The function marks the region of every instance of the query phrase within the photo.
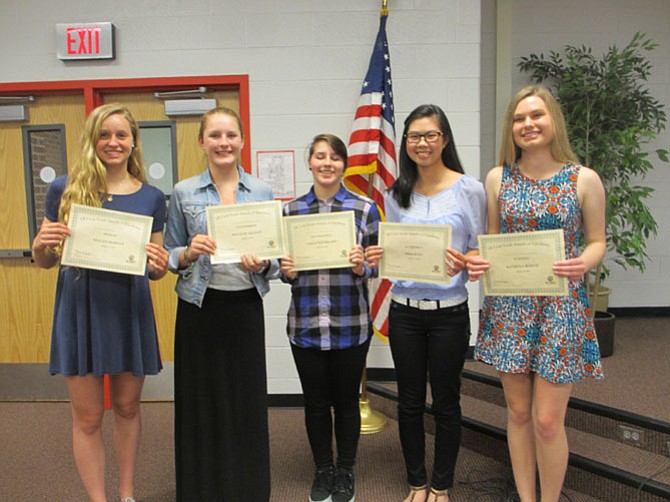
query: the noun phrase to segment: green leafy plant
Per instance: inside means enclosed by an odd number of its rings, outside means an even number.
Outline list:
[[[566,45],[561,53],[550,51],[548,56],[533,54],[521,58],[518,67],[529,74],[532,82],[545,85],[550,88],[562,106],[572,147],[582,164],[591,167],[600,175],[606,190],[606,233],[609,258],[624,269],[633,268],[643,272],[649,257],[646,252],[647,239],[657,234],[657,223],[646,202],[655,189],[638,184],[653,167],[647,145],[665,128],[667,119],[663,104],[651,95],[645,84],[653,68],[644,54],[659,46],[643,33],[638,32],[622,50],[613,45],[600,57],[594,56],[590,47]],[[608,267],[601,265],[594,273],[597,294],[601,279],[608,276]],[[668,150],[658,149],[654,152],[659,161],[668,162]]]

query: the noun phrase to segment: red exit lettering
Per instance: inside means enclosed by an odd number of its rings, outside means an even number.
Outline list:
[[[67,52],[69,54],[100,54],[100,33],[101,29],[98,27],[93,27],[89,28],[66,28]]]

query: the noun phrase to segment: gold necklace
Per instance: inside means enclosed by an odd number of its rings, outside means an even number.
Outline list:
[[[129,177],[125,177],[116,187],[117,192],[118,191],[120,190],[122,186],[124,186],[129,179]],[[107,196],[107,201],[111,202],[115,199],[114,198],[112,193],[108,193]],[[111,190],[111,187],[107,187],[110,188]]]

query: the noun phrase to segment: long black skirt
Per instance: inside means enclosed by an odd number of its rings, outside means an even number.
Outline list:
[[[227,292],[208,289],[201,308],[179,299],[175,335],[175,442],[177,502],[217,502],[268,501],[270,494],[270,476],[266,370],[264,338],[264,314],[262,300],[255,289],[233,292]]]

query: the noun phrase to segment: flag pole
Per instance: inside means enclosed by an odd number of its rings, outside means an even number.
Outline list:
[[[363,370],[361,384],[361,391],[359,401],[359,407],[361,418],[361,434],[371,434],[383,431],[387,423],[387,417],[384,415],[372,409],[367,398],[367,372],[366,367]],[[373,181],[373,174],[368,174],[367,196],[372,199],[374,190]],[[380,16],[388,16],[387,0],[382,0],[382,4]]]
[[[361,434],[371,434],[383,431],[387,423],[387,417],[379,412],[372,409],[367,398],[367,370],[364,366],[361,383],[361,392],[359,400],[359,406],[361,417]],[[368,197],[372,198],[373,187],[372,180],[372,175],[369,175],[368,190]],[[383,0],[385,5],[386,0]]]

